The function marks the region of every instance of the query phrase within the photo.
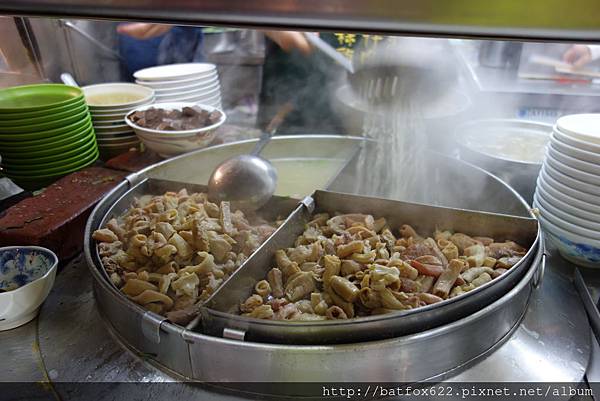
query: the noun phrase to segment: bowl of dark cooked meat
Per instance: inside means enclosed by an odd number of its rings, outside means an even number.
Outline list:
[[[167,157],[192,151],[208,146],[215,138],[217,128],[225,122],[226,116],[224,112],[212,106],[192,103],[175,102],[173,103],[158,103],[137,108],[126,115],[125,121],[147,147],[163,156]]]

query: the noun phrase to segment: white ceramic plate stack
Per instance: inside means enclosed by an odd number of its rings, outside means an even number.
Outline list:
[[[139,147],[140,141],[131,128],[125,122],[125,117],[131,110],[144,105],[152,104],[154,100],[154,91],[150,88],[130,83],[107,83],[82,87],[89,107],[96,136],[101,159],[106,160],[125,152],[134,147]]]
[[[214,64],[206,63],[188,63],[184,64],[173,64],[147,68],[133,73],[137,83],[155,90],[156,102],[183,102],[205,104],[222,110],[221,103],[221,89],[216,67]]]
[[[600,114],[579,114],[561,117],[554,127],[540,174],[538,178],[534,204],[540,211],[540,220],[545,233],[556,245],[565,258],[579,265],[590,267],[600,267]]]

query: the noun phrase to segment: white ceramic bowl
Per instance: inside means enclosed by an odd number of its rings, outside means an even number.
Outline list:
[[[107,132],[120,132],[129,130],[129,128],[126,123],[125,125],[123,118],[119,121],[111,122],[109,123],[93,122],[94,129],[99,131],[102,132],[102,131]]]
[[[586,142],[590,142],[600,145],[600,114],[576,114],[572,115],[569,115],[559,118],[556,123],[556,128],[567,135]]]
[[[105,83],[101,84],[93,85],[82,87],[86,100],[91,111],[113,110],[116,108],[126,108],[132,106],[144,104],[150,101],[154,96],[154,89],[140,85],[131,83]],[[117,101],[113,103],[108,103],[104,102],[98,103],[94,103],[94,97],[104,97],[112,94],[118,95],[121,94],[125,94],[133,96],[135,100],[121,102],[123,101]]]
[[[558,181],[571,188],[584,192],[598,196],[600,196],[600,186],[587,182],[574,177],[578,173],[582,173],[567,166],[557,161],[548,158],[547,157],[543,166],[548,174]]]
[[[600,213],[593,212],[573,205],[569,203],[563,202],[558,198],[552,195],[543,187],[538,180],[538,184],[536,188],[538,199],[542,199],[543,201],[548,203],[552,207],[557,208],[563,212],[587,221],[600,224]]]
[[[559,205],[553,204],[549,198],[545,198],[539,189],[534,196],[534,198],[538,205],[554,215],[555,216],[565,221],[582,228],[593,230],[600,233],[600,222],[599,220],[600,216],[590,213],[593,218],[580,217],[572,213],[563,206],[565,205]]]
[[[595,195],[572,188],[560,182],[546,172],[547,166],[544,166],[540,172],[540,177],[545,184],[543,184],[545,190],[552,189],[556,192],[552,192],[553,195],[559,197],[556,193],[560,193],[564,195],[597,207],[600,207],[600,196]],[[596,211],[596,209],[591,209],[591,211]]]
[[[573,169],[577,170],[581,173],[587,173],[596,176],[600,184],[600,165],[581,160],[577,158],[565,154],[557,149],[555,143],[551,143],[548,147],[548,155],[553,159],[560,162]]]
[[[90,113],[90,114],[93,119],[101,121],[106,120],[113,120],[121,118],[129,112],[135,108],[136,107],[133,107],[125,111],[120,112],[98,113]]]
[[[128,125],[124,124],[123,128],[115,129],[111,127],[95,127],[95,132],[97,136],[102,136],[108,134],[112,135],[116,134],[125,135],[134,135],[133,131]]]
[[[125,123],[124,119],[121,119],[119,124],[115,123],[106,124],[98,123],[93,123],[94,129],[99,132],[128,132],[132,131],[130,127]]]
[[[205,95],[186,96],[186,98],[193,99],[195,99],[194,102],[203,104],[206,102],[217,101],[221,101],[221,94],[219,93],[215,93],[217,94]]]
[[[170,64],[146,68],[136,71],[133,75],[136,80],[151,81],[169,81],[167,80],[201,77],[212,74],[216,69],[215,64],[207,63],[182,63],[178,64]]]
[[[111,124],[117,122],[121,124],[123,124],[123,119],[127,113],[122,113],[124,114],[117,114],[109,116],[101,116],[99,117],[95,116],[91,116],[92,122],[106,125]]]
[[[124,114],[117,117],[106,118],[102,119],[98,119],[94,117],[92,117],[92,121],[94,125],[105,126],[121,125],[125,123],[123,123],[123,119],[126,114]]]
[[[135,147],[140,144],[140,140],[136,137],[135,139],[127,142],[122,142],[110,144],[98,144],[98,148],[101,149],[107,149],[124,148],[126,149],[131,147]]]
[[[126,132],[120,133],[96,133],[96,138],[98,142],[102,141],[106,139],[113,139],[134,138],[138,139],[134,132],[131,130]]]
[[[220,89],[220,85],[218,81],[205,83],[201,82],[200,83],[196,82],[177,88],[157,89],[155,91],[156,95],[160,96],[169,95],[185,92],[198,91],[209,92]]]
[[[221,103],[221,99],[220,95],[215,97],[209,98],[200,97],[194,98],[186,98],[185,100],[181,100],[181,101],[188,102],[196,104],[199,104],[210,105],[217,108],[218,109],[220,109],[220,107],[214,105],[220,105]]]
[[[94,117],[101,117],[119,115],[123,116],[135,108],[141,106],[148,104],[154,103],[156,97],[152,97],[152,99],[139,105],[135,105],[124,108],[118,108],[102,110],[103,111],[95,110],[90,110],[90,114]]]
[[[600,241],[594,240],[580,236],[567,230],[565,230],[553,224],[540,215],[539,219],[543,230],[549,238],[556,246],[562,256],[566,259],[578,265],[587,267],[596,268],[600,267]]]
[[[157,95],[156,98],[157,101],[162,101],[165,99],[176,97],[204,97],[208,98],[220,95],[220,88],[218,87],[207,91],[207,90],[202,89],[199,90],[183,91],[170,94]]]
[[[132,132],[132,135],[112,138],[108,137],[102,138],[97,138],[97,144],[100,145],[108,145],[124,143],[128,143],[132,142],[139,141],[138,137],[134,134]]]
[[[594,164],[600,167],[600,152],[590,151],[576,147],[564,142],[560,139],[559,135],[554,132],[551,135],[551,144],[554,149],[558,152],[581,161]]]
[[[218,80],[216,81],[210,81],[206,83],[202,82],[193,82],[190,84],[162,89],[155,89],[156,96],[175,94],[181,92],[185,92],[197,90],[208,91],[206,92],[216,89],[220,87]]]
[[[37,314],[40,306],[48,295],[54,283],[58,261],[57,256],[51,251],[45,248],[34,246],[11,246],[0,248],[0,288],[7,291],[0,293],[0,331],[14,328],[22,325],[32,320]]]
[[[578,149],[595,153],[596,154],[600,154],[600,144],[597,144],[579,139],[571,136],[562,132],[557,129],[556,124],[553,129],[554,138],[561,142],[572,146]]]
[[[212,106],[220,110],[222,108],[221,105],[221,99],[219,98],[215,98],[217,99],[212,99],[200,101],[193,101],[193,103],[198,104],[204,104]]]
[[[201,93],[193,93],[191,94],[168,96],[156,100],[158,102],[164,103],[169,102],[187,102],[202,103],[215,100],[220,100],[221,98],[220,93],[211,94],[209,95],[205,95]]]
[[[218,76],[215,70],[215,72],[207,76],[198,78],[198,77],[182,79],[163,81],[150,81],[136,80],[136,83],[141,85],[146,86],[155,90],[162,89],[175,89],[183,86],[194,85],[206,85],[213,84],[220,81],[219,80]]]
[[[221,101],[214,101],[216,102],[212,102],[206,103],[209,105],[214,107],[218,109],[222,109],[223,108],[222,105]]]
[[[592,213],[595,215],[600,216],[600,204],[591,203],[569,195],[570,191],[562,191],[559,189],[563,187],[560,184],[553,186],[547,182],[553,179],[547,177],[545,174],[541,173],[537,182],[537,188],[543,191],[543,195],[547,198],[551,197],[555,205],[566,205],[566,206],[580,211]],[[600,198],[598,198],[598,202],[600,202]]]
[[[169,100],[162,101],[163,103],[170,102],[187,102],[201,104],[206,104],[216,102],[220,102],[221,98],[220,94],[216,94],[218,95],[208,97],[200,95],[200,96],[197,95],[181,97],[174,97]]]
[[[179,136],[186,136],[191,134],[195,134],[213,130],[217,128],[225,122],[226,116],[223,111],[211,106],[189,102],[164,102],[138,107],[127,115],[124,120],[126,124],[130,126],[137,134],[138,132],[144,135],[156,136],[168,138],[171,138]],[[221,119],[216,123],[210,126],[199,129],[173,131],[155,130],[141,127],[132,122],[128,117],[136,111],[143,111],[151,108],[174,109],[180,110],[184,107],[196,107],[196,106],[211,112],[217,110],[222,114]]]
[[[557,216],[541,205],[540,205],[535,198],[532,205],[540,210],[540,215],[553,224],[565,230],[569,231],[578,235],[582,237],[600,241],[600,232],[576,225]]]
[[[218,102],[212,102],[206,103],[206,104],[216,108],[218,109],[222,109],[223,108],[221,103],[220,101]]]
[[[162,156],[171,156],[188,152],[208,146],[214,140],[216,133],[216,129],[224,123],[226,119],[225,113],[220,110],[222,116],[219,122],[210,126],[198,129],[177,131],[171,131],[155,130],[141,127],[132,122],[127,116],[125,120],[128,125],[133,128],[136,134],[148,148],[156,152]],[[129,114],[131,114],[136,111],[142,111],[153,107],[167,109],[181,109],[184,107],[189,107],[198,106],[205,110],[212,111],[217,110],[216,108],[208,105],[180,102],[172,103],[159,103],[152,105],[140,107]]]

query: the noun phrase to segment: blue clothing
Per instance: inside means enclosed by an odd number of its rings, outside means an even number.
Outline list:
[[[167,33],[158,37],[145,40],[136,39],[126,35],[118,35],[119,39],[119,53],[123,59],[123,73],[128,80],[133,81],[133,73],[140,69],[158,65],[192,62],[198,62],[203,60],[202,49],[202,41],[203,39],[202,28],[181,26],[175,26]]]

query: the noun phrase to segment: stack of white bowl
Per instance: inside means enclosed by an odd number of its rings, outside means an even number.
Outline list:
[[[125,122],[125,117],[131,110],[154,102],[154,91],[150,88],[130,83],[107,83],[87,86],[82,88],[86,97],[95,131],[101,159],[106,160],[125,152],[134,147],[139,147],[140,141],[131,128]]]
[[[590,267],[600,267],[600,114],[579,114],[561,117],[554,127],[537,184],[534,205],[540,212],[540,220],[544,231],[556,245],[560,253],[567,259],[579,265]]]
[[[212,106],[221,110],[221,89],[216,67],[214,64],[206,63],[186,63],[184,64],[173,64],[147,68],[135,72],[136,83],[151,88],[155,91],[156,102],[182,102],[197,103]]]

